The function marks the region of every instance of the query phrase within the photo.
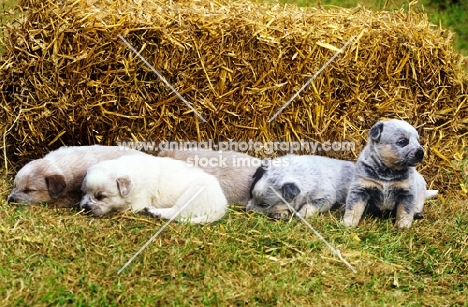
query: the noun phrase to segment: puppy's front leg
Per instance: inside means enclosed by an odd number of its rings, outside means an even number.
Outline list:
[[[146,206],[143,211],[147,214],[153,218],[172,219],[177,212],[178,211],[173,208],[157,208],[153,206]]]
[[[309,203],[304,204],[298,212],[302,217],[307,218],[312,216],[316,213],[320,212],[324,212],[330,210],[333,204],[332,205],[331,197],[327,196],[325,196],[325,197],[317,199],[313,199],[309,200]]]
[[[317,213],[329,211],[332,207],[336,200],[334,196],[324,193],[319,196],[316,195],[314,196],[309,195],[306,203],[301,206],[298,210],[298,214],[305,218],[310,217]]]
[[[272,212],[269,214],[268,215],[270,218],[278,220],[288,220],[290,216],[290,211],[287,209],[283,209],[281,210],[276,210]]]
[[[414,206],[410,205],[412,204],[413,197],[408,197],[402,201],[398,201],[396,205],[396,219],[395,224],[398,229],[406,229],[411,227],[412,225],[413,220],[414,216]]]
[[[350,189],[347,198],[343,224],[347,227],[356,227],[359,223],[367,204],[369,198],[369,194],[364,190]]]
[[[399,229],[406,229],[411,227],[412,226],[413,218],[413,212],[408,212],[404,204],[399,203],[396,207],[396,227]]]
[[[411,194],[410,191],[405,190],[401,190],[396,193],[396,219],[395,224],[398,229],[410,228],[412,224],[416,207],[415,201],[415,195]]]

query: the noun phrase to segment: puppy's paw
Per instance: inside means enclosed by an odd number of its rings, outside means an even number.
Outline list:
[[[304,218],[308,218],[318,212],[318,207],[312,204],[306,204],[302,206],[303,207],[299,210],[298,214]]]
[[[346,204],[345,212],[343,220],[343,225],[346,227],[357,227],[363,215],[366,205],[366,203],[362,201],[354,201],[356,202],[351,202],[351,205]]]
[[[269,217],[273,219],[280,220],[286,220],[290,218],[290,212],[286,210],[281,210],[283,211],[276,211],[269,214]]]
[[[157,219],[161,218],[161,214],[157,208],[153,207],[149,206],[151,207],[145,207],[141,212],[141,213],[153,218],[157,218]]]
[[[353,228],[357,226],[356,224],[351,221],[347,220],[343,220],[342,225],[346,227],[347,228]]]
[[[396,222],[396,228],[400,230],[407,229],[411,228],[412,224],[412,219],[402,218]]]
[[[400,204],[398,204],[396,210],[396,215],[395,226],[399,229],[407,229],[411,227],[413,221],[414,215],[414,211],[410,210],[407,211],[407,210],[404,205]]]
[[[354,215],[350,214],[345,214],[343,221],[343,225],[348,228],[355,227],[357,227],[359,223],[360,220],[359,219],[354,217]]]

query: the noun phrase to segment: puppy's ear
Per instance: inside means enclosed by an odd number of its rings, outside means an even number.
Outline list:
[[[130,178],[128,177],[121,177],[116,180],[119,191],[122,197],[126,197],[130,192],[132,188],[133,185]]]
[[[81,187],[80,187],[82,192],[83,192],[86,186],[86,183],[87,173],[83,176],[82,180]]]
[[[253,179],[254,177],[254,181],[258,181],[264,174],[266,171],[264,167],[263,166],[259,166],[261,167],[258,167],[256,171],[252,177]]]
[[[253,179],[252,185],[251,183],[249,194],[250,192],[250,198],[253,198],[253,193],[252,193],[254,188],[256,184],[263,176],[266,171],[263,167],[264,166],[259,166],[256,171],[252,177]]]
[[[382,122],[378,122],[373,126],[369,132],[369,135],[372,140],[376,142],[378,142],[380,139],[381,134],[383,130],[384,123]]]
[[[300,194],[301,191],[300,190],[298,186],[294,183],[285,183],[282,187],[282,195],[285,200],[289,202],[291,202],[296,196]]]
[[[64,190],[66,186],[65,177],[62,175],[54,174],[56,175],[49,175],[45,177],[46,184],[49,194],[53,199],[58,198],[60,193]]]

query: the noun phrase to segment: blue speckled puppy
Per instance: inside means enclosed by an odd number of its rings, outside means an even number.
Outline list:
[[[416,171],[415,166],[424,159],[424,151],[419,142],[419,136],[415,128],[405,121],[393,119],[386,121],[380,121],[373,126],[369,132],[369,138],[368,143],[357,160],[355,173],[347,197],[344,219],[345,226],[352,227],[357,226],[366,208],[371,207],[382,211],[395,211],[396,227],[400,229],[411,228],[414,216],[421,216],[425,199],[437,195],[437,190],[426,190],[426,183],[423,177]]]
[[[260,167],[255,174],[251,189],[251,198],[246,206],[247,211],[257,211],[276,219],[287,219],[290,215],[290,209],[270,187],[274,188],[302,217],[308,217],[318,212],[325,212],[329,210],[336,204],[344,205],[349,186],[354,172],[354,166],[353,162],[312,155],[304,155],[300,156],[291,154],[270,161],[268,168]]]

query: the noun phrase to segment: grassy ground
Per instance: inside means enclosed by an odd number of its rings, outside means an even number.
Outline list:
[[[13,9],[16,5],[18,2],[18,0],[0,0],[0,26],[5,24],[16,16],[14,11]],[[0,34],[2,33],[0,27]]]
[[[257,214],[247,214],[241,208],[233,207],[222,221],[207,225],[172,224],[118,276],[117,272],[130,258],[165,222],[131,214],[97,220],[68,209],[57,209],[44,206],[11,206],[4,201],[12,186],[5,176],[0,176],[0,306],[270,306],[468,306],[468,213],[465,199],[448,197],[452,191],[446,191],[436,200],[427,203],[425,210],[426,219],[416,221],[412,229],[400,232],[395,231],[391,221],[366,218],[357,230],[346,230],[340,226],[341,215],[335,212],[310,219],[311,224],[333,245],[342,251],[342,255],[358,270],[356,275],[339,261],[309,229],[299,221],[275,222]],[[380,6],[382,1],[374,1]]]
[[[329,240],[358,271],[355,275],[343,264],[299,221],[275,222],[257,214],[249,214],[234,206],[224,220],[208,225],[172,224],[118,276],[118,271],[143,244],[165,223],[134,214],[123,215],[112,218],[96,219],[80,214],[70,209],[56,209],[45,206],[10,206],[4,200],[10,188],[5,181],[1,187],[0,216],[0,306],[247,306],[468,306],[468,214],[464,200],[454,201],[442,197],[427,204],[425,219],[416,221],[412,229],[400,232],[395,231],[390,220],[379,220],[368,218],[355,230],[350,231],[339,226],[340,213],[332,213],[313,218],[309,221]]]

